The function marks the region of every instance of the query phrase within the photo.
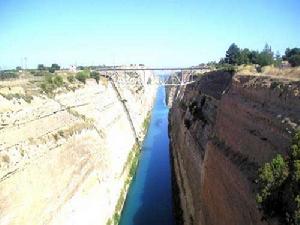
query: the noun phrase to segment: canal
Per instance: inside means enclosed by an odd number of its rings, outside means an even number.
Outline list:
[[[168,124],[168,109],[165,102],[165,87],[159,87],[152,113],[150,124],[141,151],[139,164],[137,168],[136,174],[131,184],[121,216],[120,225],[171,225],[175,224],[172,209],[173,206],[172,201],[171,171],[169,153]]]

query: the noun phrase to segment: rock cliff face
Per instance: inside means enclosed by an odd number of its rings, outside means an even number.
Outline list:
[[[255,181],[258,168],[265,162],[270,160],[278,153],[286,154],[293,133],[300,123],[300,82],[265,76],[251,76],[233,75],[223,72],[211,72],[201,77],[198,82],[180,89],[168,90],[168,93],[176,93],[169,116],[169,129],[171,152],[173,164],[173,169],[177,186],[184,224],[214,225],[269,224],[277,224],[270,221],[263,221],[261,213],[258,209],[255,201],[256,187]]]
[[[92,78],[85,85],[73,91],[64,91],[51,98],[44,95],[35,95],[29,104],[21,98],[8,99],[0,96],[0,224],[32,225],[59,224],[105,224],[113,215],[129,172],[126,166],[128,157],[138,137],[141,141],[144,133],[143,123],[152,106],[156,91],[153,85],[143,85],[137,81],[134,85],[123,86],[109,82],[97,84]]]

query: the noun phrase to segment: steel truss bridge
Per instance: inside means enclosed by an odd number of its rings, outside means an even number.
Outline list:
[[[176,67],[175,68],[169,67],[164,68],[162,67],[153,68],[137,67],[122,68],[122,67],[106,67],[95,69],[103,76],[105,76],[111,79],[116,83],[123,84],[132,84],[136,83],[137,79],[136,78],[140,79],[141,83],[149,85],[150,84],[164,86],[181,86],[190,84],[195,82],[197,75],[209,71],[209,67]],[[157,72],[163,73],[168,75],[159,75],[159,73],[152,73]]]

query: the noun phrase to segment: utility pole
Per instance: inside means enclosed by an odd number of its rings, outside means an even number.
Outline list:
[[[24,69],[26,72],[27,66],[27,57],[25,55],[24,60]]]
[[[20,64],[22,71],[24,68],[23,61],[23,57],[21,57],[20,60]]]

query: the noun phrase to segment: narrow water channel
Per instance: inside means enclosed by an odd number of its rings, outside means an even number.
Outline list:
[[[135,177],[130,187],[121,216],[120,225],[174,225],[174,220],[172,210],[172,199],[171,176],[171,172],[169,154],[168,123],[168,109],[165,103],[165,90],[163,86],[158,89],[149,127],[143,145],[141,152],[139,164]]]

